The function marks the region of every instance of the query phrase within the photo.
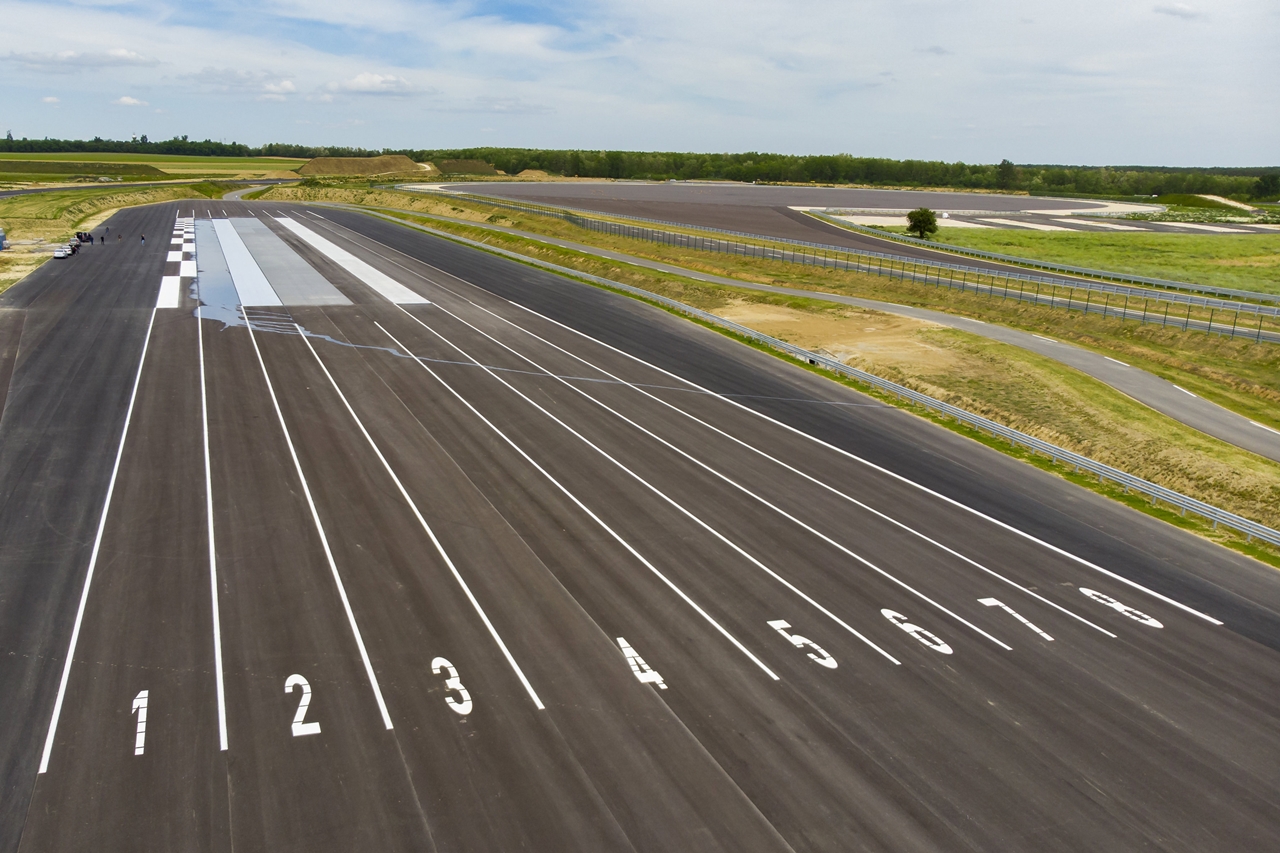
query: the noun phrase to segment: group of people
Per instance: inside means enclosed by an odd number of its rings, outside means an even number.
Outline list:
[[[93,245],[95,239],[93,234],[89,232],[75,232],[75,240],[69,245],[73,254],[77,252],[80,245],[85,244]],[[101,236],[100,234],[97,239],[99,244],[105,244],[106,240],[106,236],[110,231],[109,225]],[[145,246],[145,233],[140,236],[140,242]],[[117,237],[117,241],[122,240],[122,236],[118,232]]]

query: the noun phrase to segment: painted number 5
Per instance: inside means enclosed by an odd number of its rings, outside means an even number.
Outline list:
[[[473,704],[468,692],[462,684],[456,668],[446,659],[442,657],[435,657],[432,662],[432,672],[438,675],[443,670],[448,670],[448,677],[445,682],[446,690],[456,691],[460,698],[456,699],[452,696],[446,697],[446,701],[451,709],[460,715],[465,716],[471,712]]]
[[[308,680],[297,673],[288,677],[285,683],[285,694],[288,695],[294,692],[296,688],[301,688],[301,698],[292,725],[292,733],[294,737],[313,735],[322,732],[319,722],[304,722],[305,717],[311,700],[311,689]]]
[[[797,648],[810,647],[813,651],[808,653],[808,657],[820,665],[832,669],[837,668],[837,661],[827,652],[812,641],[802,636],[789,634],[786,629],[791,627],[788,622],[781,620],[773,620],[766,623],[777,631]]]

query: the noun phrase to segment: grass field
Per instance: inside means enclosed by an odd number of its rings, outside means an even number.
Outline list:
[[[259,175],[276,172],[291,172],[308,161],[304,159],[265,157],[199,157],[195,156],[76,152],[66,153],[18,153],[0,152],[0,161],[55,162],[83,164],[86,173],[117,174],[120,164],[148,166],[167,174],[183,176],[252,174]],[[113,171],[100,170],[96,173],[91,169],[95,163],[101,165],[116,164]],[[17,166],[4,163],[5,171],[17,171]]]
[[[226,188],[217,184],[205,183],[167,186],[129,188],[118,186],[16,196],[0,199],[0,223],[12,248],[0,252],[0,292],[15,284],[50,258],[53,248],[80,230],[90,230],[120,208],[178,199],[220,197]]]
[[[944,228],[936,236],[936,241],[957,246],[1076,266],[1246,290],[1280,294],[1280,234],[1234,234],[1189,235],[1185,234],[1045,232],[997,229]]]

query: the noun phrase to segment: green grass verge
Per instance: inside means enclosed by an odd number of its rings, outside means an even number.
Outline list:
[[[1017,256],[1035,260],[1236,289],[1280,294],[1280,234],[1211,234],[1207,235],[1140,233],[1037,232],[1007,229],[974,229],[941,227],[936,238],[937,242],[961,247]]]
[[[1015,446],[981,431],[903,401],[853,379],[804,362],[771,347],[653,300],[584,277],[572,276],[575,280],[649,304],[870,396],[887,405],[907,410],[954,432],[1156,518],[1202,536],[1280,569],[1280,550],[1259,541],[1247,542],[1244,536],[1219,528],[1196,516],[1185,516],[1163,505],[1152,505],[1146,497],[1129,493],[1114,483],[1099,481],[1020,446]],[[831,313],[831,304],[800,297],[789,297],[728,288],[655,272],[643,282],[626,282],[706,310],[712,310],[727,297],[773,304],[798,310]],[[1073,384],[1097,385],[1087,397],[1086,406],[1102,404],[1122,410],[1141,409],[1140,417],[1149,421],[1174,423],[1100,384],[1048,359],[1041,359],[1051,372],[1067,377]],[[529,255],[573,269],[581,264],[590,275],[602,275],[599,259],[514,238],[501,239],[501,248],[509,250],[523,242]],[[493,233],[476,228],[460,227],[447,230],[470,239],[492,237]],[[634,270],[612,269],[614,279],[635,277]],[[424,217],[404,217],[436,228],[440,221]],[[1014,348],[982,341],[993,350]],[[1228,455],[1244,453],[1224,445]],[[1173,429],[1192,431],[1173,423]],[[1280,485],[1272,489],[1280,498]]]
[[[111,163],[150,164],[162,170],[167,166],[188,165],[208,165],[211,171],[241,170],[245,171],[262,170],[294,170],[309,161],[305,159],[264,157],[205,157],[199,156],[88,152],[38,153],[0,152],[0,160],[19,161],[69,161],[85,163]]]

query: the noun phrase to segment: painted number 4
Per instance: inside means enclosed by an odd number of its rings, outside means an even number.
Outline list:
[[[832,669],[837,668],[837,662],[831,655],[812,641],[804,637],[790,634],[786,631],[791,627],[788,622],[781,620],[773,620],[766,623],[777,631],[797,648],[810,647],[813,651],[808,653],[808,657],[820,665]]]
[[[294,692],[296,688],[301,688],[301,698],[292,725],[292,733],[294,737],[313,735],[322,732],[319,722],[304,722],[311,698],[311,690],[308,680],[297,673],[288,677],[285,684],[285,694],[288,695]]]
[[[651,668],[644,660],[629,644],[624,638],[618,637],[617,641],[633,672],[640,682],[654,684],[660,689],[666,690],[667,686],[659,673]]]

